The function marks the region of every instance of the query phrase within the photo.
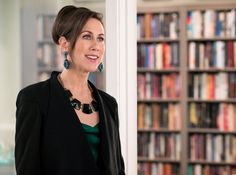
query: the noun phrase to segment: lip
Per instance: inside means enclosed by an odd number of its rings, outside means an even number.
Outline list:
[[[96,60],[100,57],[98,55],[90,54],[86,54],[85,57],[92,60]]]

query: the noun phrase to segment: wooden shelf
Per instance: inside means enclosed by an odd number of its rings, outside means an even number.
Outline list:
[[[176,8],[170,7],[165,7],[159,8],[155,6],[150,6],[152,7],[148,6],[150,7],[138,7],[138,15],[142,15],[148,13],[146,12],[151,13],[157,14],[162,13],[166,14],[169,13],[177,13],[178,15],[180,8],[174,7]]]
[[[147,129],[138,129],[138,132],[142,133],[146,132],[150,132],[163,133],[179,133],[182,131],[178,130],[171,130],[167,128],[160,128],[156,129],[151,128]]]
[[[236,72],[236,67],[234,68],[216,68],[202,69],[203,68],[188,69],[189,74],[190,73],[202,73],[207,72],[211,73],[226,72]]]
[[[45,40],[40,40],[36,42],[40,45],[46,44],[55,45],[55,44],[52,39],[43,39]]]
[[[230,41],[234,40],[232,41],[236,40],[236,37],[231,38],[233,37],[213,37],[211,38],[188,38],[188,41],[191,42],[191,41],[198,42],[213,41],[220,41],[218,40],[226,41]]]
[[[157,43],[162,42],[160,43],[167,42],[179,42],[179,39],[166,38],[162,37],[164,38],[146,38],[138,39],[137,42],[138,44],[143,43]]]
[[[164,158],[156,158],[152,159],[144,157],[138,157],[138,162],[151,162],[166,163],[180,163],[180,160],[175,160]]]
[[[216,129],[204,128],[190,128],[189,130],[188,128],[188,132],[191,134],[194,133],[198,134],[198,133],[202,134],[201,133],[205,134],[209,133],[210,134],[236,134],[236,131],[220,131],[219,129],[215,128]]]
[[[188,102],[203,103],[236,103],[236,99],[233,98],[229,99],[222,99],[224,100],[216,99],[210,99],[212,100],[208,99],[200,99],[188,98]]]
[[[137,67],[137,72],[140,73],[152,72],[153,73],[173,73],[171,72],[176,73],[174,72],[179,72],[179,68],[175,68],[161,69],[157,69],[143,68],[139,67],[138,69]]]
[[[159,103],[173,103],[171,102],[175,103],[180,102],[180,99],[170,99],[172,98],[167,99],[163,99],[159,98],[161,99],[138,99],[138,103],[142,103],[140,102],[145,103],[156,103],[154,102]]]
[[[200,164],[211,165],[215,165],[219,166],[220,165],[225,165],[236,166],[236,162],[216,162],[210,161],[198,160],[194,161],[191,160],[187,161],[191,164]]]

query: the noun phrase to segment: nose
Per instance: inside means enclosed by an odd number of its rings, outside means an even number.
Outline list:
[[[91,50],[96,51],[100,50],[99,49],[99,42],[95,39],[93,39],[92,43]]]

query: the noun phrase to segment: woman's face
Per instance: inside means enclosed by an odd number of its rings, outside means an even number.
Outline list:
[[[72,50],[71,57],[73,64],[73,68],[74,66],[76,70],[79,70],[85,72],[92,72],[96,71],[99,64],[100,64],[103,57],[104,56],[105,48],[104,28],[100,21],[94,18],[90,18],[82,30],[76,41],[74,49]]]

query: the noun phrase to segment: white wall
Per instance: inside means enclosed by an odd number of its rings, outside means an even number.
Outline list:
[[[106,0],[106,44],[107,50],[106,55],[107,59],[106,61],[107,65],[106,72],[107,70],[106,79],[106,89],[108,93],[114,96],[117,100],[119,107],[120,131],[121,140],[122,146],[122,150],[125,162],[126,167],[126,171],[128,175],[133,175],[137,174],[137,110],[136,75],[137,70],[136,41],[136,0]]]
[[[57,0],[58,3],[57,3],[59,7],[62,7],[66,5],[72,5],[90,8],[92,10],[94,10],[104,14],[105,17],[105,0],[69,0],[65,1]]]
[[[19,0],[22,8],[41,8],[43,10],[44,8],[49,9],[47,8],[51,8],[55,9],[56,8],[57,0]]]
[[[0,20],[1,24],[0,31],[0,62],[1,60],[0,69],[0,127],[5,124],[10,124],[14,123],[15,119],[15,103],[16,95],[19,89],[20,85],[20,43],[20,32],[19,27],[20,29],[19,12],[19,4],[18,0],[0,0]]]
[[[19,27],[20,29],[19,14],[19,4],[17,0],[0,0],[0,25],[1,23],[0,32],[0,149],[2,154],[8,155],[13,152],[14,147],[15,109],[15,104],[16,96],[19,90],[20,86],[20,40],[20,34]],[[9,168],[9,173],[11,172],[13,175],[14,167]]]

